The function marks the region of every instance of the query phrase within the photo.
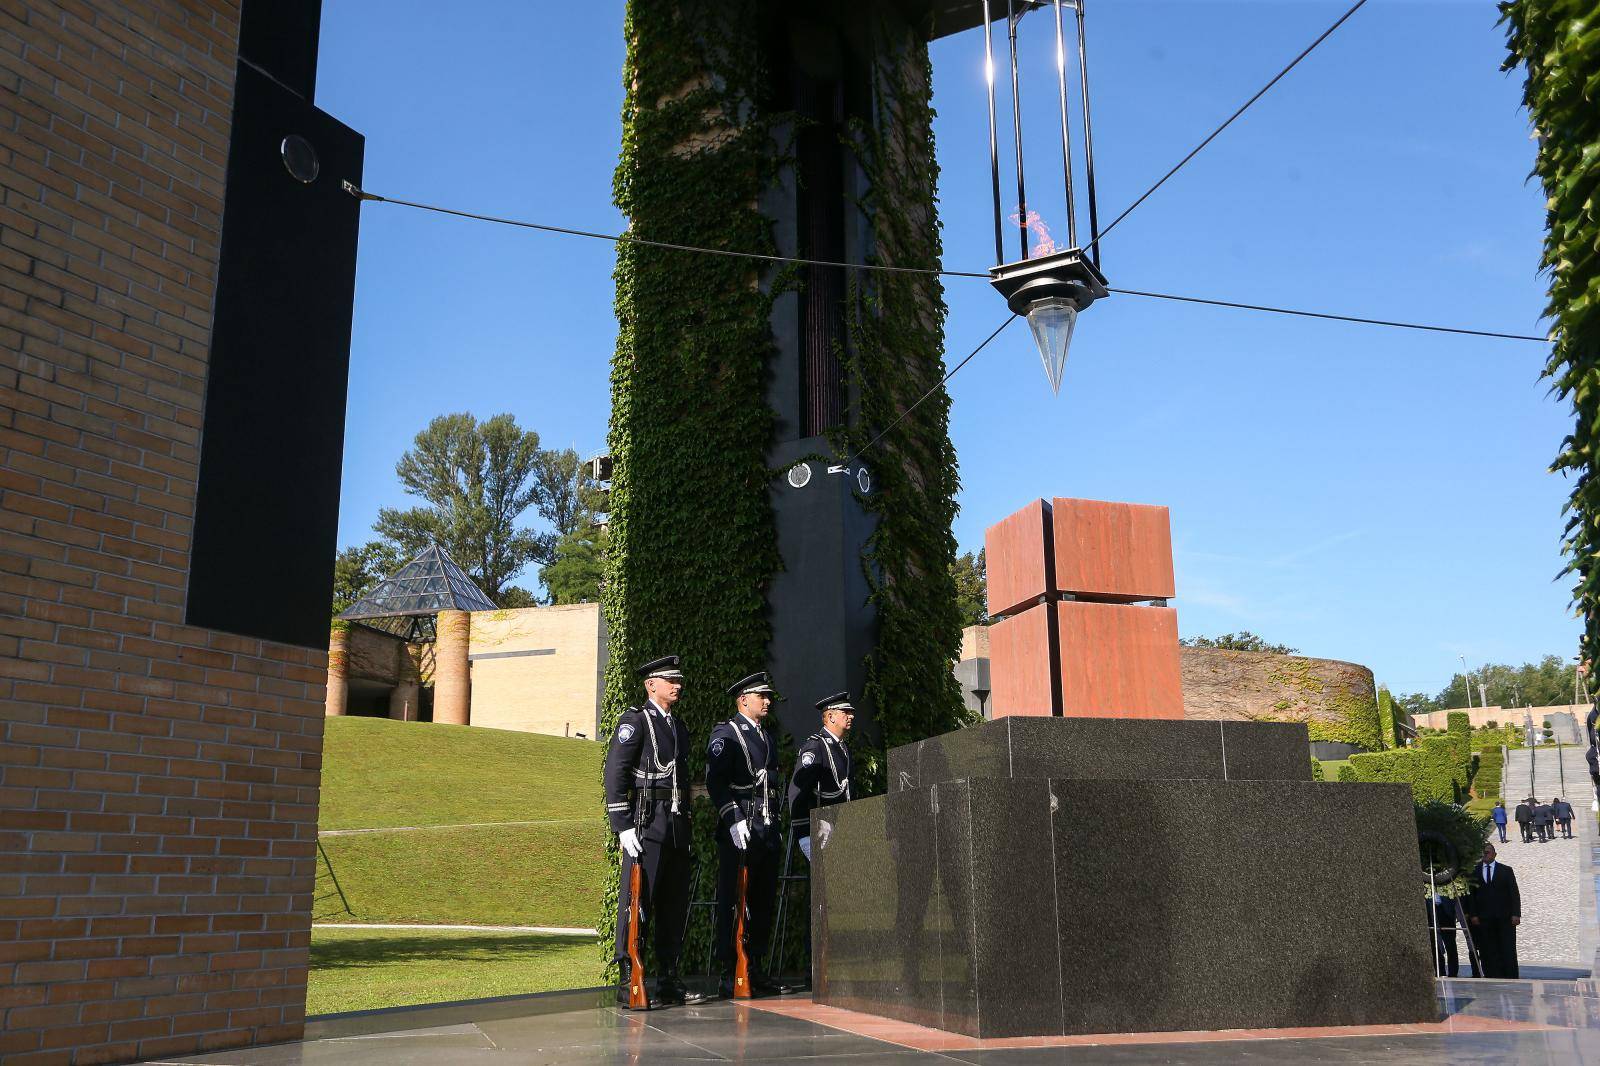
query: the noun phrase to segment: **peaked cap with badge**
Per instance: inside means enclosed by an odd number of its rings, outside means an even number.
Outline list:
[[[682,681],[684,677],[681,669],[680,658],[676,655],[668,655],[648,662],[636,668],[635,673],[643,679],[658,678]]]
[[[779,696],[771,684],[769,672],[762,671],[750,675],[735,683],[727,689],[727,695],[735,699],[746,694],[766,694],[772,696],[775,701],[782,701],[784,697]]]

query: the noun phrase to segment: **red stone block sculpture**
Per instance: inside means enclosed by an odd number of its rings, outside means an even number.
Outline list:
[[[1052,669],[1056,605],[1052,603],[1038,606],[992,624],[989,628],[991,675],[990,707],[995,718],[1013,715],[1051,716],[1054,712],[1054,681]]]
[[[1176,612],[1172,608],[1075,601],[1055,603],[1062,715],[1070,717],[1157,718],[1183,719],[1183,710]],[[998,692],[1000,672],[991,658],[991,683]]]
[[[1063,498],[1034,501],[986,531],[988,607],[997,620],[989,629],[993,717],[1021,715],[1182,719],[1183,713],[1175,612],[1163,603],[1175,594],[1169,515],[1166,507]]]
[[[1169,512],[1162,506],[1057,498],[1051,502],[1055,588],[1059,592],[1090,596],[1108,603],[1171,598],[1175,595]]]
[[[1048,547],[1050,532],[1050,505],[1042,500],[1036,500],[986,530],[986,575],[988,612],[993,617],[1010,615],[1037,603],[1056,588],[1047,582]]]

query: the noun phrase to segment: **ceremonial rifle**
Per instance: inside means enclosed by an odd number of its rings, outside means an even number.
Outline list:
[[[735,919],[733,933],[735,957],[733,995],[735,999],[752,998],[749,974],[749,962],[746,943],[747,933],[747,899],[749,867],[748,846],[741,850],[741,862],[738,875],[738,888]]]
[[[628,995],[628,1008],[633,1009],[650,1009],[650,1003],[645,990],[646,975],[640,945],[642,877],[640,864],[635,859],[630,866],[630,899],[628,915],[627,952],[630,967],[630,979]]]

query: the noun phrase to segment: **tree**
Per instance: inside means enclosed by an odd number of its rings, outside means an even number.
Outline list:
[[[1395,703],[1409,716],[1413,718],[1436,711],[1446,709],[1446,705],[1437,698],[1423,693],[1413,693],[1395,697]]]
[[[542,568],[541,576],[553,604],[567,604],[599,602],[602,583],[604,554],[606,550],[606,528],[589,518],[557,542],[554,561]]]
[[[364,545],[346,547],[337,554],[335,563],[332,614],[336,616],[349,608],[375,587],[382,579],[396,570],[406,561],[392,544],[379,540],[373,540]]]
[[[1235,651],[1262,652],[1284,655],[1298,654],[1297,649],[1285,645],[1269,643],[1262,638],[1248,631],[1242,631],[1236,634],[1230,633],[1215,638],[1202,636],[1180,639],[1180,644],[1184,646]]]
[[[988,624],[990,620],[987,612],[986,599],[986,559],[984,550],[980,550],[975,556],[969,552],[955,559],[950,565],[950,573],[955,583],[956,599],[963,626]]]
[[[578,453],[571,448],[558,451],[546,450],[539,453],[535,468],[535,487],[539,512],[553,525],[556,540],[576,531],[597,512],[604,510],[604,492],[588,475]]]
[[[542,503],[539,475],[541,456],[537,432],[521,430],[511,414],[501,414],[480,423],[468,412],[435,417],[415,438],[413,446],[397,462],[396,472],[407,491],[428,504],[408,509],[382,508],[373,529],[410,558],[434,542],[442,546],[491,600],[500,603],[510,581],[530,563],[550,559],[557,535],[517,528],[517,521],[528,508]]]
[[[1558,655],[1547,655],[1537,662],[1514,666],[1503,664],[1488,664],[1469,673],[1473,705],[1480,703],[1480,683],[1487,705],[1508,707],[1565,705],[1572,702],[1575,683],[1575,664]],[[1458,671],[1434,699],[1435,709],[1464,708],[1468,702],[1462,675]]]

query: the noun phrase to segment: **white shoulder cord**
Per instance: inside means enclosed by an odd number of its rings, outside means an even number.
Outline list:
[[[845,799],[849,800],[849,780],[841,780],[828,742],[832,736],[825,730],[815,735],[822,740],[822,748],[835,784],[840,786],[831,792],[825,792],[819,788],[818,795],[823,798],[833,799],[843,795]]]
[[[671,785],[671,813],[675,815],[680,813],[679,804],[679,790],[675,772],[676,758],[665,764],[661,762],[657,739],[652,720],[654,713],[653,707],[647,707],[645,720],[650,743],[652,761],[658,774],[663,773],[670,775]]]
[[[729,724],[733,725],[733,733],[740,746],[747,769],[752,779],[752,787],[760,787],[762,795],[762,825],[771,825],[768,787],[767,786],[768,769],[764,765],[759,772],[754,767],[750,752],[737,721],[730,719]]]

